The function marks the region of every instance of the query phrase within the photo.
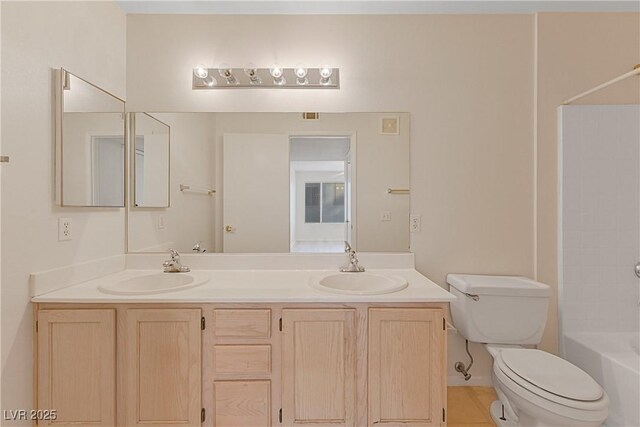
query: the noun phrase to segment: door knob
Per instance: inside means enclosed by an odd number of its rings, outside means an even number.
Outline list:
[[[635,272],[636,276],[640,278],[640,262],[638,262],[635,266]]]
[[[229,233],[233,232],[234,230],[232,226],[231,225],[227,225],[226,227],[225,225],[225,231]]]

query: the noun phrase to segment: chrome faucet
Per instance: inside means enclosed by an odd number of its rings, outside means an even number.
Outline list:
[[[341,267],[340,270],[342,272],[364,272],[365,268],[359,265],[359,261],[357,257],[355,252],[349,243],[350,242],[345,241],[345,253],[347,253],[349,258],[349,263],[346,265]]]
[[[163,262],[164,272],[167,273],[171,273],[190,272],[190,267],[182,265],[180,258],[180,254],[174,249],[169,250],[171,258]]]
[[[202,241],[200,241],[196,243],[192,249],[193,252],[199,253],[203,253],[207,251],[207,249],[203,247],[202,246]]]

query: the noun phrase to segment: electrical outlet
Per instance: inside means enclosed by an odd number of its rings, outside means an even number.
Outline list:
[[[71,218],[59,218],[58,225],[58,241],[67,241],[72,240],[72,235]]]
[[[421,216],[419,215],[410,215],[410,232],[412,233],[416,233],[421,231]]]
[[[164,215],[159,215],[158,220],[158,229],[163,229],[165,228],[165,224]]]
[[[380,213],[380,221],[391,221],[391,213],[388,211],[384,211]]]

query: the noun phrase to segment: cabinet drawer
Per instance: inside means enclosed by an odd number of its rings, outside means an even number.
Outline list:
[[[271,386],[270,381],[216,381],[214,384],[214,423],[217,426],[236,427],[266,427],[271,426]]]
[[[218,345],[214,347],[214,365],[216,374],[269,374],[271,371],[271,345]]]
[[[269,338],[271,334],[271,310],[267,309],[216,309],[214,312],[214,336],[224,338]]]

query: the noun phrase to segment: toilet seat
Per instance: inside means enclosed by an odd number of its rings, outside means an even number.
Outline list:
[[[558,357],[539,350],[519,348],[520,349],[505,349],[499,352],[495,360],[496,366],[507,378],[528,391],[546,400],[568,407],[578,409],[593,409],[601,404],[604,393],[601,387],[586,373],[576,366]]]
[[[517,382],[509,377],[499,366],[497,362],[493,364],[493,376],[494,386],[504,394],[504,401],[501,396],[501,401],[506,402],[516,410],[515,425],[520,425],[519,418],[529,419],[523,423],[530,425],[589,427],[600,427],[608,415],[609,399],[605,392],[598,401],[579,401],[559,398],[541,389],[534,390],[534,386],[524,388],[528,381],[522,380]],[[530,422],[535,419],[538,424]]]

